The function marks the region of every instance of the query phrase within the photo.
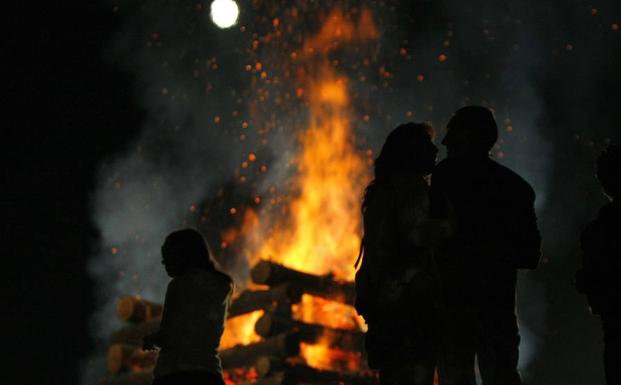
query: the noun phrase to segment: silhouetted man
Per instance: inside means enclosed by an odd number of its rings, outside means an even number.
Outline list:
[[[604,361],[607,385],[621,385],[621,229],[621,204],[618,200],[621,196],[621,145],[612,145],[600,155],[597,161],[597,176],[602,186],[604,191],[611,201],[599,211],[597,218],[589,224],[582,234],[581,241],[583,252],[583,267],[577,274],[576,279],[577,289],[587,295],[589,305],[593,314],[600,314],[604,336]]]
[[[447,126],[448,131],[442,142],[448,150],[447,159],[439,163],[432,175],[432,214],[437,217],[456,216],[456,230],[454,236],[439,249],[438,257],[446,315],[445,346],[440,371],[441,384],[466,385],[474,384],[474,358],[476,354],[483,385],[509,385],[522,384],[517,370],[519,337],[515,311],[516,283],[517,269],[534,269],[539,263],[541,242],[534,209],[535,194],[530,185],[514,172],[490,159],[489,152],[498,137],[496,122],[490,109],[478,106],[468,106],[457,111]]]

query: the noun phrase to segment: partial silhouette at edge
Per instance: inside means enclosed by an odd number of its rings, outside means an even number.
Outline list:
[[[576,274],[576,287],[578,291],[586,295],[589,306],[592,313],[599,316],[602,324],[604,344],[604,368],[607,385],[621,385],[621,315],[621,204],[618,200],[621,196],[621,146],[615,144],[608,147],[597,159],[597,177],[600,182],[605,194],[609,197],[610,203],[601,208],[597,216],[584,230],[581,235],[582,261],[582,267]]]

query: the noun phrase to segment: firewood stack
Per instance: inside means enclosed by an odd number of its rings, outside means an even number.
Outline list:
[[[262,385],[328,384],[332,385],[351,384],[371,385],[376,383],[376,378],[371,371],[363,367],[361,358],[359,368],[344,370],[322,370],[308,366],[300,354],[301,344],[313,345],[321,341],[328,341],[328,347],[355,354],[364,352],[364,335],[361,331],[330,328],[322,325],[306,323],[293,318],[292,305],[300,303],[303,293],[347,304],[353,304],[354,288],[352,283],[335,281],[331,275],[319,276],[294,270],[272,262],[260,261],[251,271],[251,277],[254,283],[268,286],[263,290],[246,290],[235,299],[229,309],[229,319],[263,309],[263,314],[255,324],[255,333],[261,337],[261,341],[246,345],[239,345],[220,351],[227,385],[256,383]],[[153,366],[158,353],[141,351],[142,337],[158,329],[162,306],[139,298],[127,296],[120,299],[117,306],[117,316],[129,325],[111,334],[108,355],[108,376],[101,381],[99,385],[150,385]]]

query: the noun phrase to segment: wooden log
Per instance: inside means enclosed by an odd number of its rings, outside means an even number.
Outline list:
[[[355,297],[355,290],[353,282],[336,281],[332,275],[327,275],[319,276],[294,270],[277,263],[263,260],[256,264],[251,270],[251,277],[254,283],[273,286],[286,283],[298,286],[303,292],[320,297],[341,302],[348,304],[353,304]]]
[[[258,377],[263,378],[275,373],[280,372],[286,367],[285,361],[277,357],[271,356],[260,356],[256,361],[254,366],[257,372]]]
[[[320,338],[324,341],[329,341],[329,347],[350,351],[364,351],[364,333],[357,330],[349,330],[330,328],[315,324],[310,324],[288,318],[272,313],[264,313],[255,324],[255,332],[259,335],[265,338],[288,331],[294,332],[299,334],[301,341],[309,343],[316,343]]]
[[[261,356],[273,356],[282,359],[298,355],[300,346],[300,336],[294,333],[282,333],[282,334],[269,338],[259,342],[247,345],[240,345],[220,351],[220,356],[223,368],[249,367],[255,364],[257,358]]]
[[[100,380],[98,384],[101,385],[151,385],[153,378],[152,373],[152,369],[149,370],[111,375],[109,375]]]
[[[139,324],[131,324],[116,331],[111,334],[109,341],[111,344],[120,343],[129,345],[142,346],[144,336],[156,332],[159,328],[161,318],[157,317]]]
[[[292,304],[300,302],[302,294],[302,290],[298,286],[287,284],[284,284],[275,286],[268,290],[249,290],[242,292],[240,296],[233,301],[229,309],[229,318],[261,309],[267,310],[271,310],[281,306],[290,306]]]
[[[229,318],[248,313],[261,309],[268,310],[274,310],[280,307],[290,309],[290,305],[300,302],[303,292],[297,285],[285,284],[277,285],[267,290],[249,290],[242,292],[240,296],[233,300],[228,313]],[[124,342],[122,339],[124,335],[131,335],[126,338],[130,338],[140,333],[143,329],[150,333],[157,330],[151,328],[159,323],[163,307],[162,304],[155,303],[132,296],[123,296],[118,300],[116,309],[118,318],[122,320],[131,322],[136,324],[136,328],[128,328],[122,332],[120,330],[113,335],[115,339],[113,342]]]
[[[286,383],[284,382],[285,378],[285,376],[284,372],[279,372],[275,373],[272,373],[268,376],[263,378],[259,378],[256,382],[253,383],[253,385],[285,385]],[[242,384],[245,385],[251,385],[249,384]]]
[[[116,310],[117,316],[120,320],[127,321],[134,323],[140,323],[161,316],[163,306],[143,299],[139,297],[131,296],[124,296],[118,300]]]
[[[125,371],[139,371],[154,365],[157,359],[157,352],[153,351],[143,351],[141,347],[117,343],[110,346],[107,353],[107,368],[110,373],[117,373]]]

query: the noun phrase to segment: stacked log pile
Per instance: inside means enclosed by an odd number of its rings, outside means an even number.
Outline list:
[[[352,384],[371,385],[376,383],[376,379],[368,370],[355,372],[338,370],[328,371],[310,367],[300,356],[301,343],[312,345],[322,341],[329,341],[329,347],[353,353],[364,351],[364,335],[361,331],[330,328],[317,324],[306,323],[293,318],[292,305],[300,303],[303,293],[351,305],[354,299],[354,288],[352,283],[335,281],[331,275],[319,276],[297,271],[272,262],[260,261],[251,271],[251,278],[256,284],[267,285],[268,289],[244,291],[234,300],[229,309],[229,319],[260,310],[264,312],[254,325],[256,334],[261,337],[260,341],[246,345],[238,345],[220,351],[220,355],[228,384],[290,385],[305,384],[326,384],[333,385]],[[152,370],[158,353],[141,351],[143,336],[158,330],[162,306],[140,298],[127,296],[119,299],[116,315],[128,325],[110,335],[108,358],[108,375],[99,385],[134,385],[150,384]],[[245,375],[234,375],[241,372]]]

